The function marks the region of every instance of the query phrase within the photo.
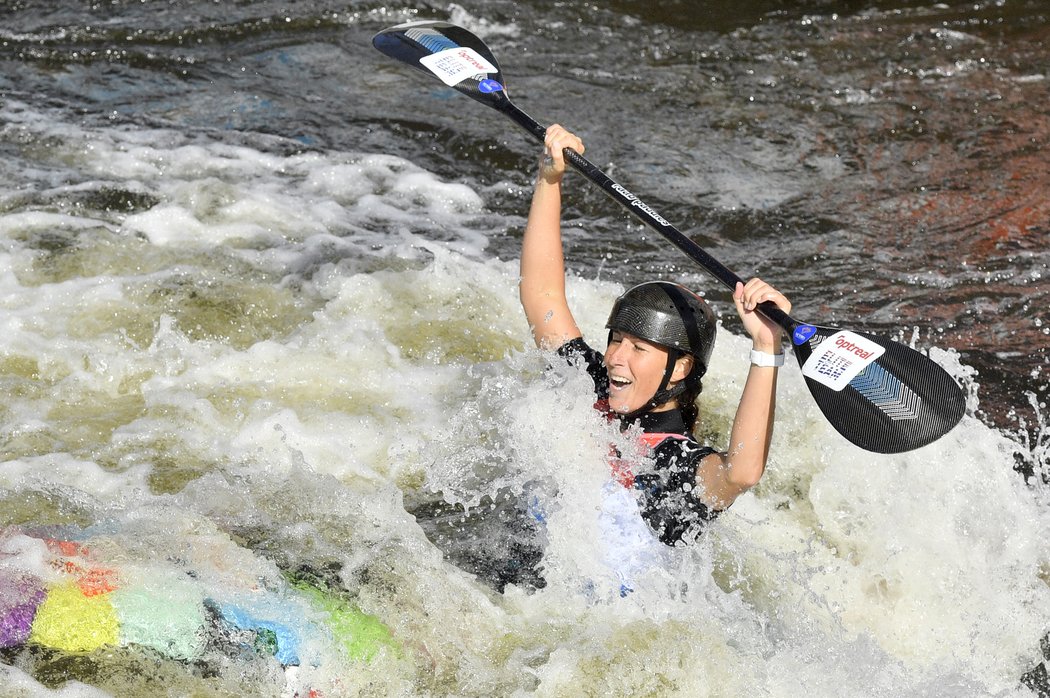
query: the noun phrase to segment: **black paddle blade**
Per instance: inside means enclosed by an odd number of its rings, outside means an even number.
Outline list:
[[[804,325],[794,333],[795,353],[813,397],[829,422],[852,443],[866,450],[879,453],[898,453],[922,447],[943,436],[960,421],[965,411],[965,396],[962,389],[946,371],[928,357],[900,343],[868,334],[810,325]]]
[[[438,21],[419,21],[402,24],[384,30],[373,36],[372,45],[382,53],[439,79],[447,85],[480,102],[496,107],[508,100],[498,62],[487,46],[472,33],[458,26]]]

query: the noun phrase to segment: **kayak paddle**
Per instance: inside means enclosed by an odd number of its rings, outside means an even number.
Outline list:
[[[813,398],[831,425],[850,441],[863,449],[880,453],[897,453],[919,448],[943,436],[959,422],[966,410],[963,390],[947,372],[927,356],[899,343],[866,333],[798,322],[769,301],[758,306],[761,313],[782,327],[791,338],[795,355]],[[373,37],[373,45],[381,52],[442,81],[446,85],[506,115],[542,143],[546,129],[510,101],[498,62],[483,41],[466,29],[441,21],[416,21],[387,28]],[[565,148],[565,159],[578,171],[645,224],[663,236],[731,290],[742,280],[649,206],[576,152]]]

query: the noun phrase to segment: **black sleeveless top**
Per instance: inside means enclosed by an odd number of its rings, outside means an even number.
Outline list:
[[[672,546],[681,541],[688,542],[700,534],[706,524],[716,518],[722,511],[711,509],[699,500],[694,492],[697,470],[702,459],[716,451],[709,447],[701,446],[687,429],[681,411],[675,409],[662,412],[646,412],[633,421],[642,428],[644,441],[650,445],[652,465],[643,471],[631,473],[631,477],[619,479],[626,486],[631,486],[640,493],[639,504],[644,520],[663,543]],[[556,352],[573,364],[582,364],[594,382],[598,408],[608,412],[609,381],[602,354],[592,348],[580,337],[563,344]]]

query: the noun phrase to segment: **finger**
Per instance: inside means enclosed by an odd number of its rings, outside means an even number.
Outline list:
[[[758,289],[748,298],[755,308],[762,303],[769,301],[786,312],[790,311],[791,304],[783,294],[771,286],[767,285],[763,288]]]
[[[753,309],[766,300],[771,300],[777,303],[777,298],[781,295],[777,290],[767,283],[758,278],[752,278],[744,286],[744,290],[745,304],[749,309]]]
[[[733,292],[733,297],[735,304],[739,307],[743,306],[744,300],[744,284],[738,281],[735,286]]]
[[[564,160],[564,153],[565,149],[570,149],[578,152],[582,152],[582,142],[573,137],[567,135],[554,140],[551,145],[551,154]]]
[[[545,142],[549,145],[555,141],[565,136],[568,132],[561,126],[557,124],[553,124],[547,128],[545,134]]]
[[[762,291],[762,286],[761,282],[757,282],[753,279],[743,285],[742,294],[743,305],[746,310],[753,310],[757,304],[757,299],[760,295]]]
[[[556,123],[546,129],[544,142],[546,147],[552,155],[557,154],[562,154],[565,148],[571,149],[581,154],[584,152],[584,146],[581,139]]]
[[[751,309],[755,309],[762,303],[766,301],[771,301],[776,304],[778,294],[766,288],[762,288],[755,291],[749,295],[748,300]]]

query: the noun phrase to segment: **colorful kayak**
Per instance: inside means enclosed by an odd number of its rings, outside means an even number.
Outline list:
[[[381,651],[400,656],[400,645],[380,619],[363,612],[339,592],[300,579],[291,581],[279,592],[250,588],[206,588],[191,572],[160,566],[146,575],[106,563],[83,541],[57,540],[34,540],[27,537],[14,553],[5,552],[4,567],[0,568],[0,650],[32,645],[68,653],[85,653],[107,647],[132,646],[147,648],[173,660],[196,661],[210,653],[230,657],[271,657],[283,667],[295,667],[305,662],[317,666],[321,659],[303,651],[308,640],[326,637],[350,661],[372,661]]]

